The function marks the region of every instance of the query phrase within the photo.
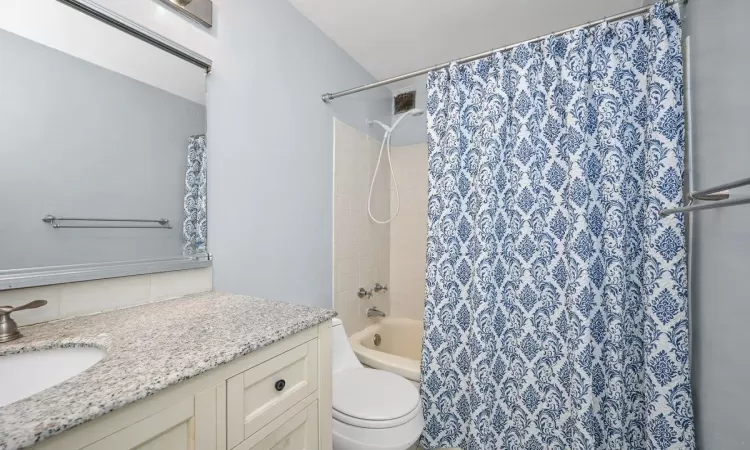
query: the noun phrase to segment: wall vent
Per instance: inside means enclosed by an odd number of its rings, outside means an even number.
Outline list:
[[[393,106],[394,114],[395,115],[401,114],[415,108],[416,104],[416,90],[400,93],[394,96]]]

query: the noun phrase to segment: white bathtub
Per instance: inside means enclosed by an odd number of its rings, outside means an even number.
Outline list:
[[[422,346],[423,322],[412,319],[387,317],[361,331],[352,335],[349,339],[355,353],[362,364],[374,368],[393,372],[410,380],[418,387],[420,380],[420,366]],[[375,345],[376,334],[380,336],[380,345]]]

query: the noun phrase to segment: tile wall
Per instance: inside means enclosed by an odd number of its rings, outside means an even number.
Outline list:
[[[196,269],[167,272],[53,285],[0,291],[0,305],[19,306],[33,300],[40,299],[48,300],[48,304],[40,308],[15,312],[13,317],[19,325],[25,325],[88,314],[182,296],[187,294],[212,290],[212,272],[210,267]]]
[[[377,224],[370,220],[367,209],[368,194],[381,142],[374,138],[334,119],[334,308],[338,313],[349,335],[361,330],[372,322],[364,313],[369,306],[376,306],[390,315],[389,292],[374,293],[371,298],[360,299],[356,293],[361,286],[370,291],[376,282],[390,286],[390,261],[389,226]],[[390,208],[388,171],[380,170],[373,191],[373,213],[378,218],[386,218]]]
[[[399,214],[390,225],[390,310],[394,317],[405,317],[422,320],[424,311],[425,276],[426,270],[427,218],[428,163],[426,142],[407,146],[397,146],[392,148],[392,160],[398,184],[401,205]],[[396,207],[395,187],[392,180],[390,186],[391,195],[390,206],[393,214]]]

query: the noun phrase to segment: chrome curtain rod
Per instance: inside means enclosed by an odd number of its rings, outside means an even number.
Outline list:
[[[337,98],[376,88],[393,83],[426,74],[432,71],[447,68],[454,62],[458,64],[463,64],[487,57],[499,52],[504,52],[519,46],[542,41],[550,37],[554,37],[562,35],[581,28],[589,28],[597,26],[603,23],[620,21],[647,13],[652,7],[652,5],[643,7],[570,28],[541,36],[528,40],[459,59],[390,78],[381,81],[333,93],[326,93],[322,95],[322,101],[327,103]],[[687,4],[689,0],[670,0],[666,2],[667,5],[678,4]]]
[[[173,229],[168,219],[123,219],[101,218],[83,218],[57,217],[50,215],[42,217],[43,222],[51,224],[55,229],[66,228],[150,228]],[[82,221],[105,222],[117,222],[140,223],[157,223],[160,224],[155,226],[149,225],[59,225],[58,221]]]
[[[727,183],[710,188],[690,193],[688,205],[679,208],[665,209],[660,212],[661,216],[666,216],[678,213],[684,213],[696,211],[721,208],[746,204],[750,204],[750,196],[740,197],[734,199],[730,199],[730,194],[727,190],[750,185],[750,178],[746,178],[736,181]],[[695,200],[711,201],[716,203],[711,203],[693,204]]]

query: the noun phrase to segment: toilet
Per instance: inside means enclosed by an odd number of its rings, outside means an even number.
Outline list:
[[[390,372],[363,367],[352,350],[341,320],[335,317],[332,324],[333,412],[333,449],[338,450],[405,450],[416,443],[424,427],[421,403],[418,389],[405,378]]]

